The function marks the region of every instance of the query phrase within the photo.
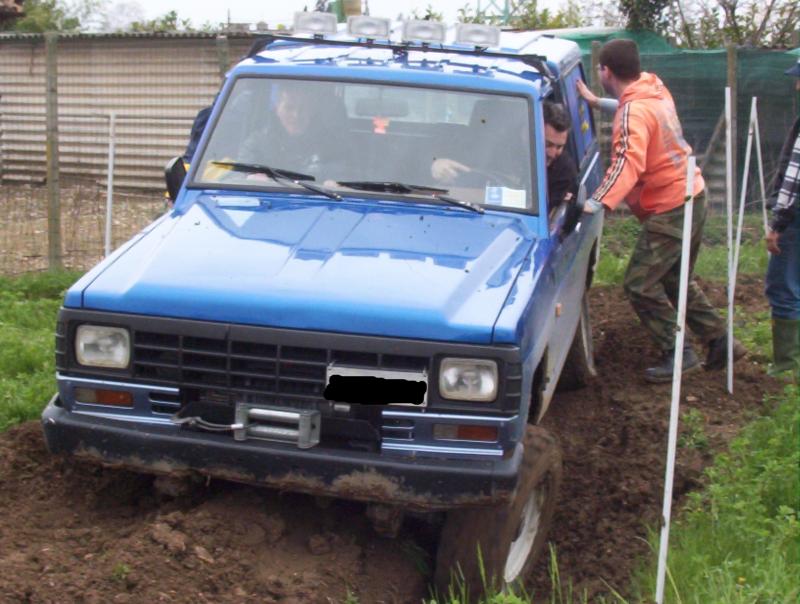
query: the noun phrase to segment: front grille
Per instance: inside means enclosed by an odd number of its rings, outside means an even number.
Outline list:
[[[327,366],[331,363],[377,369],[395,369],[417,371],[428,369],[429,359],[424,357],[293,346],[260,342],[242,341],[230,337],[214,338],[167,334],[136,330],[133,335],[133,377],[157,384],[176,386],[187,389],[225,391],[242,395],[258,395],[259,402],[284,404],[313,403],[324,401],[323,393],[325,388]]]

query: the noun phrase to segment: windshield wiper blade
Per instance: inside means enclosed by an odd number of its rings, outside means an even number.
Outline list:
[[[446,194],[449,190],[440,188],[423,185],[410,184],[392,181],[338,181],[337,184],[350,188],[367,191],[395,193],[400,194],[422,193],[439,194]]]
[[[252,173],[262,173],[273,178],[282,178],[301,181],[314,181],[315,177],[311,175],[305,174],[284,169],[271,167],[266,165],[242,162],[230,161],[213,160],[209,163],[216,165],[230,168],[237,171]]]
[[[479,213],[484,213],[484,209],[480,205],[454,198],[446,195],[450,190],[431,186],[410,184],[392,181],[340,181],[336,184],[350,188],[361,190],[377,192],[384,192],[400,194],[409,194],[416,193],[429,194],[437,199],[450,204],[466,208]]]
[[[486,212],[483,207],[478,204],[471,202],[455,198],[445,195],[436,195],[436,198],[447,203],[468,209],[482,214]]]
[[[252,173],[262,173],[276,181],[287,180],[312,192],[337,200],[341,200],[341,195],[317,185],[313,185],[305,181],[315,181],[314,176],[284,169],[271,167],[266,165],[241,162],[212,160],[210,163],[220,166],[227,167],[238,171]]]

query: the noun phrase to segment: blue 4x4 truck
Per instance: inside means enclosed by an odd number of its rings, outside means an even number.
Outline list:
[[[176,476],[199,474],[305,493],[364,501],[378,531],[395,533],[405,512],[432,513],[442,521],[434,581],[442,589],[456,568],[473,590],[481,588],[478,548],[487,574],[506,584],[524,578],[544,544],[562,474],[558,442],[538,425],[557,387],[579,387],[594,370],[586,295],[597,256],[603,215],[581,215],[581,203],[602,177],[589,107],[576,94],[576,80],[585,78],[576,44],[532,32],[504,33],[494,48],[465,41],[415,39],[412,21],[403,41],[342,34],[265,38],[228,74],[187,175],[177,160],[168,166],[167,181],[175,206],[86,274],[66,293],[56,332],[57,391],[41,418],[49,450],[105,464]],[[579,194],[548,209],[542,102],[564,102],[573,120],[566,150],[578,165]]]

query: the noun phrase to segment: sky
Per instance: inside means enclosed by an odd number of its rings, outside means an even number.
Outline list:
[[[222,2],[210,0],[124,0],[126,4],[138,4],[143,10],[145,18],[152,19],[160,16],[171,10],[176,10],[180,19],[190,18],[193,25],[200,26],[207,22],[214,24],[227,21],[229,16],[232,23],[255,23],[263,20],[271,29],[280,24],[291,25],[294,12],[303,10],[307,6],[312,11],[315,4],[315,0],[226,0]],[[369,0],[370,15],[395,19],[400,14],[408,18],[413,10],[423,13],[428,5],[432,5],[435,11],[443,13],[446,22],[453,23],[457,21],[458,10],[469,3],[474,10],[479,2],[484,9],[491,0]],[[559,7],[561,0],[539,0],[538,5],[540,9],[547,8],[553,10]],[[495,0],[495,4],[502,7],[505,0]]]

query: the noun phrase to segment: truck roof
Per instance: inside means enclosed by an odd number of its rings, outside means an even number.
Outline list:
[[[499,47],[490,49],[454,43],[452,28],[448,33],[449,38],[442,44],[422,44],[401,42],[393,36],[388,40],[365,41],[340,33],[322,37],[300,37],[269,35],[254,44],[250,54],[239,66],[250,67],[267,64],[274,66],[326,65],[342,68],[396,68],[423,69],[430,72],[495,76],[505,79],[535,79],[557,75],[581,59],[579,46],[574,42],[533,31],[516,32],[502,31]]]

